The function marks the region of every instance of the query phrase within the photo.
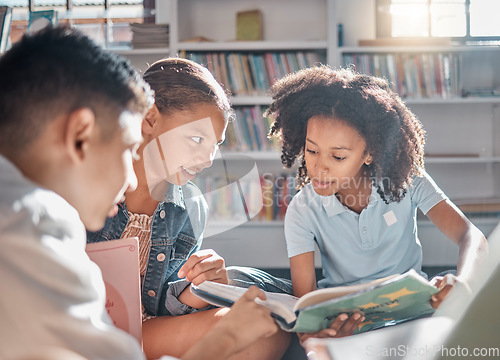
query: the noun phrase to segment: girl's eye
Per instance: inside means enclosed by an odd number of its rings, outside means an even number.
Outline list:
[[[199,144],[203,141],[203,138],[198,136],[194,136],[190,138],[195,142]]]
[[[333,158],[340,161],[345,160],[345,157],[333,156],[332,155]]]
[[[312,154],[317,154],[317,151],[310,149],[306,149],[306,151]]]

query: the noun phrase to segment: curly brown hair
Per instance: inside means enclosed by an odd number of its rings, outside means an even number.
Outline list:
[[[349,68],[335,69],[326,65],[307,68],[286,76],[276,82],[271,89],[272,103],[264,115],[274,117],[274,122],[267,137],[280,139],[282,143],[282,151],[281,160],[285,167],[290,168],[298,158],[300,164],[297,175],[297,190],[301,189],[309,180],[304,158],[304,150],[308,120],[314,116],[324,116],[339,119],[357,130],[366,142],[366,151],[374,159],[368,167],[372,183],[377,188],[377,192],[386,203],[402,200],[411,184],[413,176],[420,175],[424,167],[424,154],[425,132],[421,123],[396,93],[392,91],[385,79],[358,73]]]

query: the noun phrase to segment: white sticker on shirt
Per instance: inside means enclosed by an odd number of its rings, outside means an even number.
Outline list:
[[[397,219],[393,211],[391,210],[383,215],[386,222],[387,226],[390,226],[397,222]]]

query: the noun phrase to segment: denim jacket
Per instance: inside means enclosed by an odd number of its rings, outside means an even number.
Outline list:
[[[193,183],[189,182],[185,186],[170,185],[163,201],[159,203],[153,215],[151,223],[151,243],[146,271],[143,279],[141,293],[142,303],[148,315],[179,315],[193,310],[178,301],[177,297],[185,288],[189,284],[184,280],[179,280],[177,276],[178,270],[192,254],[200,249],[202,241],[202,236],[208,214],[208,207],[204,198],[199,189]],[[128,211],[125,203],[121,203],[116,217],[108,218],[103,229],[97,232],[87,232],[87,243],[120,239],[129,221]]]

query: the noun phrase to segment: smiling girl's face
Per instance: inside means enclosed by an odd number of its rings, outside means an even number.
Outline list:
[[[366,142],[356,130],[342,121],[338,119],[321,116],[314,116],[308,120],[305,147],[305,159],[307,172],[316,193],[323,196],[328,196],[346,191],[347,193],[355,180],[360,180],[363,176],[363,164],[371,162],[371,157],[366,152]]]
[[[163,118],[158,121],[153,138],[145,148],[143,153],[146,175],[148,183],[163,180],[176,185],[183,185],[195,178],[197,173],[212,165],[215,156],[219,145],[224,141],[227,124],[224,114],[216,105],[205,103],[194,104],[191,109],[176,111],[171,114],[162,116]]]

